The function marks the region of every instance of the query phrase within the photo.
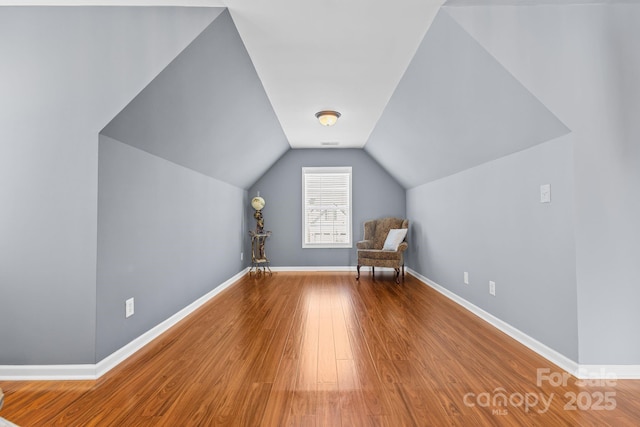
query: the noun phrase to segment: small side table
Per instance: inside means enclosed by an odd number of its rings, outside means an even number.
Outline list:
[[[259,276],[268,272],[271,277],[272,274],[269,265],[269,261],[266,255],[265,248],[266,239],[271,235],[271,231],[266,231],[259,233],[253,231],[249,231],[251,237],[252,255],[252,260],[251,267],[249,271],[250,276],[253,273]]]

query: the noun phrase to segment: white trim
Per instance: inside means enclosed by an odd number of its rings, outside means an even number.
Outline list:
[[[302,272],[307,271],[353,271],[354,273],[358,270],[355,265],[349,266],[334,266],[336,267],[318,265],[316,266],[311,265],[309,266],[279,267],[270,267],[272,271],[290,271],[294,272],[298,271]],[[371,267],[367,265],[361,265],[360,268],[360,275],[367,271],[371,271]],[[376,267],[376,271],[395,271],[394,267]]]
[[[306,266],[294,266],[288,267],[284,267],[270,267],[272,271],[277,272],[307,272],[311,271],[328,272],[334,271],[337,272],[356,272],[356,266]]]
[[[115,0],[111,1],[105,0],[0,0],[0,6],[165,6],[188,7],[226,7],[222,1],[216,0]]]
[[[9,421],[4,418],[0,417],[0,427],[20,427],[16,425]]]
[[[490,324],[519,342],[565,371],[580,379],[640,379],[640,365],[581,365],[533,338],[516,328],[480,308],[426,277],[407,267],[407,272],[422,282]]]
[[[275,267],[271,266],[270,269],[274,272],[307,272],[311,271],[326,272],[357,272],[357,266],[283,266]],[[375,267],[376,271],[395,271],[394,268],[388,267]],[[367,271],[370,271],[371,267],[369,266],[361,266],[361,274]]]
[[[640,379],[640,365],[579,365],[577,378],[584,379],[636,379],[634,380]]]
[[[250,267],[247,267],[212,290],[156,326],[141,335],[96,364],[72,365],[0,365],[0,380],[10,381],[19,380],[94,380],[99,378],[178,323],[183,319],[248,273]]]
[[[498,329],[516,340],[566,371],[572,374],[578,371],[578,364],[572,360],[532,338],[518,329],[487,312],[431,280],[409,268],[407,268],[408,273],[414,276],[422,282],[458,304]]]
[[[0,365],[0,380],[8,381],[21,380],[95,380],[102,376],[193,312],[248,273],[249,266],[208,293],[96,364],[76,365]],[[478,307],[424,276],[407,267],[406,271],[417,279],[508,335],[551,362],[580,379],[640,379],[640,365],[581,365],[536,340],[514,327]],[[272,267],[273,272],[335,271],[340,272],[356,272],[356,266],[295,266],[293,267]]]
[[[93,380],[97,378],[95,372],[96,365],[90,364],[80,364],[76,365],[0,365],[0,380],[7,381],[30,380]]]

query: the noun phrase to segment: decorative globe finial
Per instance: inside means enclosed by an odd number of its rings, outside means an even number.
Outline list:
[[[265,205],[265,200],[261,197],[258,195],[259,196],[255,196],[251,201],[251,204],[253,208],[257,211],[259,211],[263,209]]]
[[[263,233],[264,229],[264,221],[261,210],[265,207],[265,200],[260,196],[258,191],[257,196],[253,197],[251,201],[251,206],[255,209],[254,217],[256,220],[256,233],[259,234]]]

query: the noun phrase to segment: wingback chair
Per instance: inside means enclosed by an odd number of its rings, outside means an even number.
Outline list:
[[[401,269],[403,278],[404,278],[404,262],[403,253],[408,248],[408,244],[405,240],[400,243],[396,250],[382,250],[390,229],[408,229],[409,223],[407,219],[389,217],[380,219],[366,221],[364,224],[364,240],[357,242],[357,280],[359,280],[361,266],[371,266],[373,275],[375,272],[375,267],[385,267],[394,268],[396,275],[396,283],[400,282],[399,277]]]

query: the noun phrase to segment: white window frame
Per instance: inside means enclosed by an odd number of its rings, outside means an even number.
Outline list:
[[[352,218],[352,167],[302,167],[302,248],[353,248]],[[318,243],[312,243],[307,241],[307,213],[306,186],[306,178],[307,174],[348,174],[348,213],[347,218],[348,242],[336,243],[330,243],[326,242]]]

